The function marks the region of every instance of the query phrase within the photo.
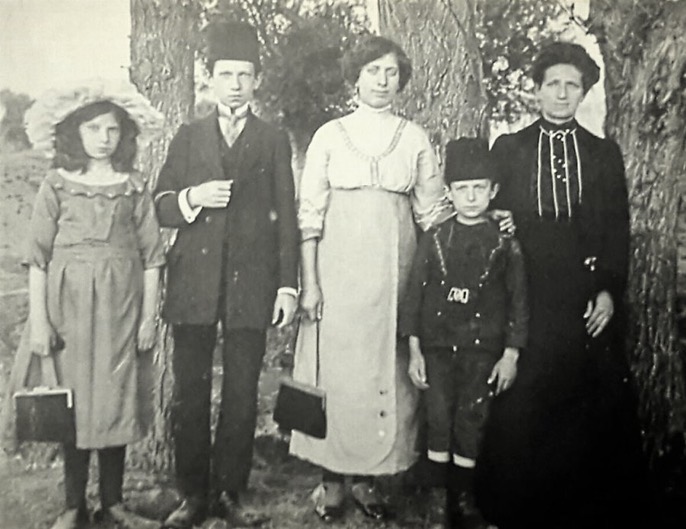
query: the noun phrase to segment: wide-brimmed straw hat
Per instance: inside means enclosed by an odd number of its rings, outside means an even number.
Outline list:
[[[163,132],[164,117],[130,82],[123,80],[94,79],[82,82],[69,84],[69,87],[51,89],[42,94],[27,111],[25,117],[26,131],[35,151],[41,153],[47,158],[53,158],[55,153],[55,127],[73,112],[89,104],[101,101],[109,101],[123,109],[136,124],[139,130],[137,141],[139,148],[159,136]]]

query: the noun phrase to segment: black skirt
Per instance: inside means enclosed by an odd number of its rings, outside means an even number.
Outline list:
[[[618,508],[636,496],[636,502],[644,499],[636,486],[645,484],[635,406],[621,344],[619,300],[615,300],[616,314],[612,324],[598,339],[590,339],[585,329],[584,310],[594,291],[592,274],[583,264],[584,260],[577,228],[573,223],[541,220],[533,222],[521,230],[519,237],[526,259],[530,306],[529,346],[520,355],[518,378],[512,388],[494,400],[484,433],[476,474],[477,499],[484,515],[501,529],[520,527],[613,527],[624,510]]]

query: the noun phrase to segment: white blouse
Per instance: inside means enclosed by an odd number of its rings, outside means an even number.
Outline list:
[[[339,119],[332,120],[321,127],[315,134],[308,149],[300,186],[299,207],[299,225],[304,240],[321,236],[331,189],[347,190],[365,188],[376,188],[390,192],[405,194],[409,196],[417,223],[424,229],[428,228],[444,206],[445,189],[435,152],[424,129],[412,122],[396,116],[388,108],[380,111],[361,105],[356,111]]]

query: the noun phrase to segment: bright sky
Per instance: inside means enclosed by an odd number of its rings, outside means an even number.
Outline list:
[[[130,21],[129,0],[0,0],[0,89],[6,88],[36,96],[53,84],[62,84],[66,81],[93,77],[128,78]]]

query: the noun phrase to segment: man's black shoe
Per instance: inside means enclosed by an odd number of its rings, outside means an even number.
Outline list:
[[[164,521],[161,529],[190,529],[195,525],[200,525],[205,519],[207,515],[207,507],[205,502],[198,498],[186,498],[177,509],[174,510]]]
[[[238,493],[232,493],[222,492],[217,500],[213,510],[214,515],[225,520],[230,528],[243,528],[258,527],[269,521],[270,517],[267,515],[245,507],[240,503]]]

